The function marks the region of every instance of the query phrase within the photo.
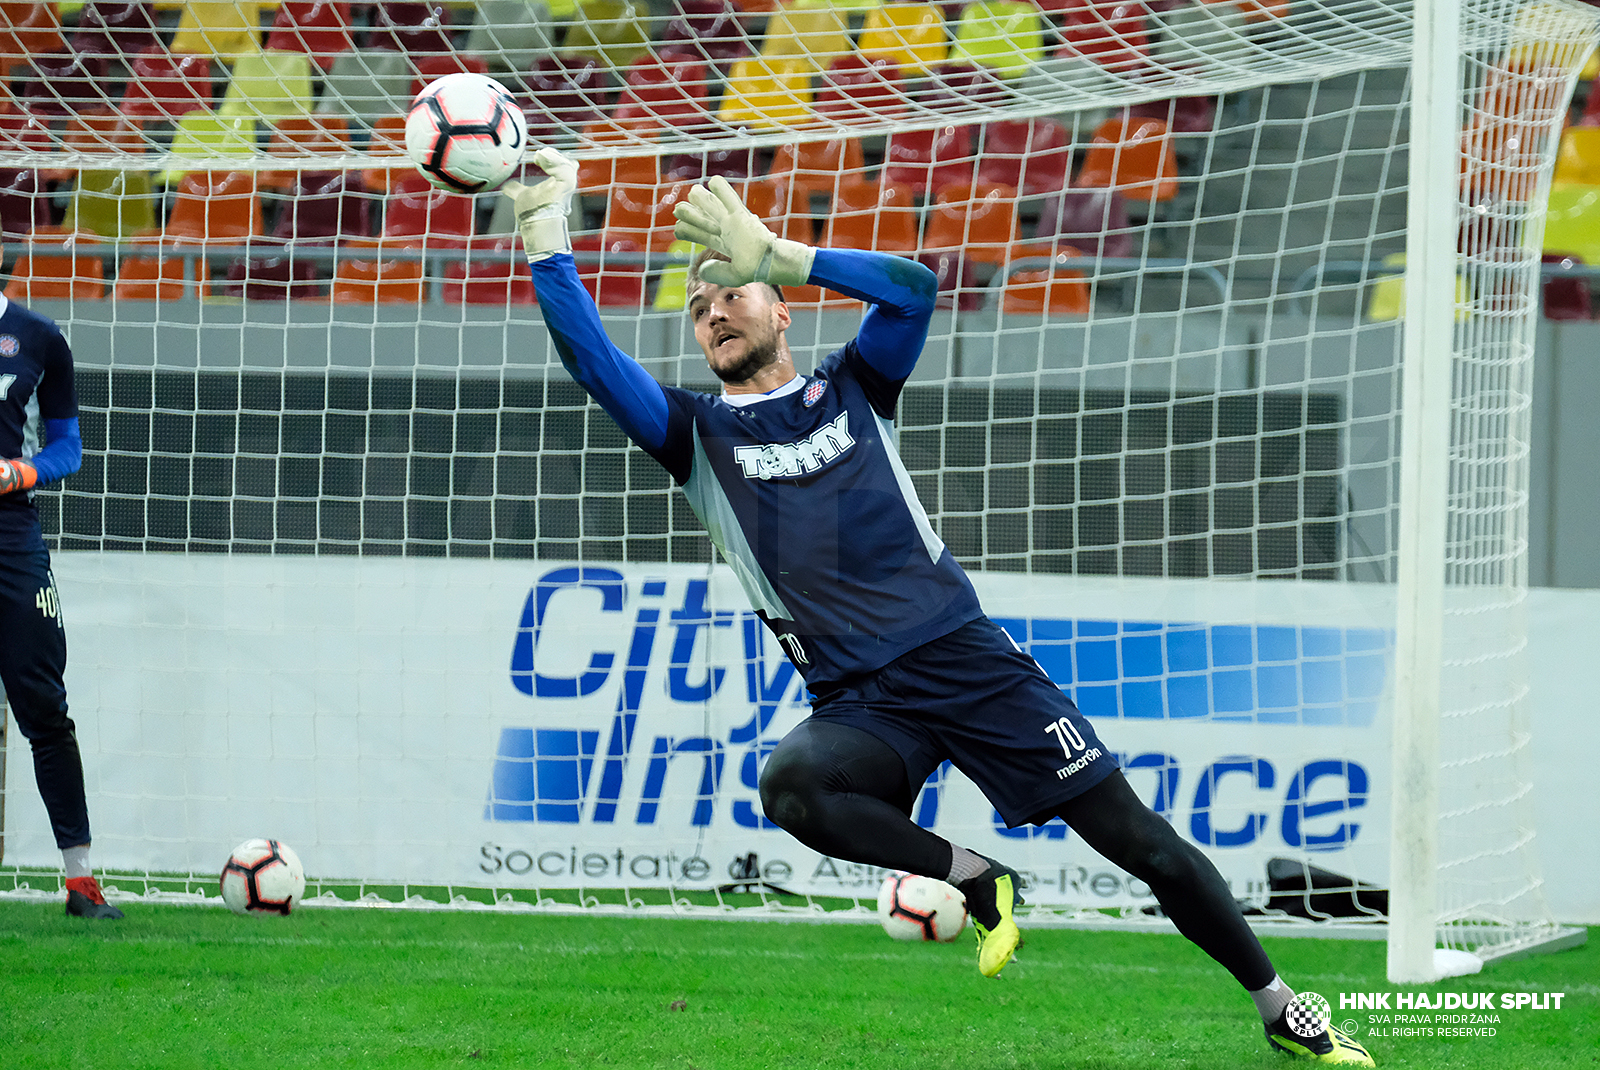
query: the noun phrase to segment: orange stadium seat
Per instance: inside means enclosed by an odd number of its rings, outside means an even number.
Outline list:
[[[40,301],[98,300],[104,297],[104,264],[99,255],[77,254],[73,247],[81,240],[96,241],[95,237],[65,233],[53,227],[35,229],[30,239],[34,248],[21,251],[11,268],[11,280],[3,292],[7,298],[29,304]],[[61,249],[60,253],[36,251],[39,246]]]
[[[841,180],[847,175],[859,175],[866,169],[861,141],[855,138],[840,138],[831,140],[780,145],[775,151],[769,174],[775,177],[786,177],[797,187],[811,194],[825,194],[831,198]]]
[[[1167,126],[1160,119],[1121,117],[1107,120],[1095,130],[1092,143],[1074,185],[1081,188],[1103,187],[1116,189],[1126,200],[1160,202],[1171,200],[1178,190],[1178,168]]]
[[[1004,313],[1063,315],[1086,315],[1092,310],[1088,285],[1081,271],[1051,267],[1025,269],[1011,274],[1004,284],[1001,307]],[[1038,257],[1062,261],[1080,258],[1081,254],[1077,249],[1067,246],[1053,246],[1049,243],[1019,243],[1011,251],[1010,261]]]

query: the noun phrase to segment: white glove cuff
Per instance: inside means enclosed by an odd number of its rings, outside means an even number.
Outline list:
[[[809,245],[786,239],[775,240],[769,250],[770,266],[766,265],[765,281],[780,286],[796,286],[808,283],[816,250]]]
[[[572,248],[568,230],[567,215],[556,205],[548,205],[537,210],[528,217],[519,221],[519,229],[522,234],[525,252],[530,263],[545,259],[558,252],[571,252]]]

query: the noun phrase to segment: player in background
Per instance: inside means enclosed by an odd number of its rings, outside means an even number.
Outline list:
[[[54,322],[0,295],[0,639],[0,678],[9,707],[32,750],[35,777],[65,862],[68,915],[108,919],[123,918],[122,912],[106,902],[89,864],[90,832],[81,759],[73,721],[69,718],[64,678],[67,650],[59,599],[33,495],[35,486],[58,480],[78,470],[82,456],[72,358],[69,346]]]
[[[945,879],[961,891],[975,923],[980,973],[996,976],[1021,941],[1013,915],[1021,880],[1014,870],[918,827],[909,817],[917,789],[948,758],[982,789],[1011,827],[1061,817],[1106,858],[1149,885],[1178,929],[1230,971],[1255,999],[1271,1046],[1314,1061],[1372,1066],[1368,1053],[1330,1027],[1305,1038],[1289,1027],[1293,991],[1281,981],[1214,865],[1137,798],[1087,720],[1028,655],[984,615],[970,581],[932,529],[896,452],[892,420],[898,396],[923,348],[936,295],[934,274],[911,260],[872,252],[820,249],[774,237],[720,177],[694,189],[677,211],[677,236],[706,246],[714,257],[690,264],[688,311],[697,341],[724,389],[720,397],[663,386],[611,342],[576,272],[566,222],[576,184],[576,164],[548,148],[532,158],[550,177],[531,188],[508,183],[544,319],[564,366],[634,442],[665,467],[683,491],[752,603],[807,683],[814,711],[777,746],[761,774],[760,792],[767,816],[813,850],[850,861]],[[806,376],[796,372],[784,333],[791,321],[780,286],[810,283],[863,300],[869,305],[857,336]]]

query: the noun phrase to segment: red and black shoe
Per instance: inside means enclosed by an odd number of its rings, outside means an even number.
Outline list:
[[[67,889],[66,912],[69,916],[99,919],[120,919],[124,917],[123,912],[108,903],[94,877],[69,878],[66,882]]]

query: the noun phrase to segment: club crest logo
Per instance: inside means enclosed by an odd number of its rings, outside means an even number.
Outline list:
[[[17,355],[20,350],[20,343],[16,337],[8,334],[0,335],[0,356],[7,357],[12,357]]]
[[[1297,994],[1286,1008],[1286,1021],[1292,1031],[1302,1037],[1313,1037],[1327,1030],[1331,1022],[1331,1005],[1327,999],[1315,992],[1303,992]]]
[[[803,391],[802,397],[805,407],[813,407],[820,399],[827,388],[827,381],[822,379],[816,379],[807,384]]]

